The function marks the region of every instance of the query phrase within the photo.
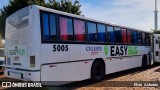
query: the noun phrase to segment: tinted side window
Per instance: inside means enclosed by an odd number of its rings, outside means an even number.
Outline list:
[[[101,24],[96,25],[98,26],[98,41],[101,42],[106,42],[106,36],[105,25]]]
[[[88,22],[87,21],[87,25],[88,29],[87,28],[88,32],[88,41],[91,42],[97,42],[97,36],[96,23]]]
[[[134,35],[132,30],[130,30],[130,34],[131,40],[131,44],[134,44]]]
[[[142,44],[142,32],[137,32],[138,36],[138,44]]]
[[[130,30],[127,30],[127,38],[128,44],[131,44],[131,34],[132,34]]]
[[[70,18],[60,17],[60,40],[65,41],[72,41],[73,39],[73,30],[72,19]]]
[[[112,26],[107,26],[107,30],[108,42],[110,43],[114,43],[114,31]]]
[[[85,25],[84,21],[75,19],[74,21],[74,25],[75,39],[77,41],[85,41],[86,39],[85,29]]]
[[[55,15],[51,14],[50,15],[50,28],[51,40],[56,40],[57,36],[56,38],[56,20]]]
[[[152,41],[151,43],[152,36],[153,35],[149,34],[149,46],[151,46],[151,45]]]
[[[122,39],[121,36],[122,38],[121,33],[121,29],[117,27],[114,28],[115,39],[115,43],[121,43],[122,41]]]
[[[133,31],[133,44],[137,44],[137,31]]]
[[[127,42],[127,34],[126,29],[121,29],[122,36],[122,40],[123,44],[126,44]]]
[[[150,39],[149,34],[145,34],[145,39],[146,45],[150,45],[150,41],[149,43]]]
[[[144,46],[146,42],[145,37],[145,33],[142,33],[142,38],[143,44]]]
[[[42,13],[42,28],[43,32],[42,30],[43,36],[42,35],[43,39],[43,40],[48,41],[50,40],[49,29],[49,17],[47,13]]]

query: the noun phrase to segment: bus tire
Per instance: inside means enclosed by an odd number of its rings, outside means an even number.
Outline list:
[[[149,56],[149,64],[147,65],[151,66],[153,64],[152,60],[152,56],[150,51]]]
[[[99,81],[103,79],[105,75],[105,66],[103,62],[98,60],[96,60],[95,62],[94,60],[91,70],[91,80],[94,81]]]
[[[147,56],[145,54],[142,59],[142,68],[145,69],[147,68]]]

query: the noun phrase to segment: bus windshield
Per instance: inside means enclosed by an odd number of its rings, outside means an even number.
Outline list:
[[[8,18],[7,22],[10,28],[20,29],[28,26],[29,18],[29,7],[27,7],[25,8],[20,10],[15,13]]]

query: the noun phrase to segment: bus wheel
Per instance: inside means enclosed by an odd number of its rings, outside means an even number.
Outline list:
[[[147,68],[147,56],[143,56],[142,61],[142,67],[143,69]]]
[[[92,66],[91,71],[91,80],[95,81],[99,81],[103,79],[105,75],[105,66],[103,62],[99,61],[95,61]]]
[[[151,66],[153,64],[151,56],[151,51],[149,54],[149,66]]]

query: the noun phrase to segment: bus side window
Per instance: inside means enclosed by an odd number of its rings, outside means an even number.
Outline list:
[[[129,30],[127,30],[127,38],[128,44],[131,44],[131,31]]]
[[[56,20],[55,15],[51,14],[49,15],[50,19],[50,30],[51,40],[55,40],[54,41],[57,39],[57,35],[56,32],[57,34],[56,29]]]
[[[133,44],[136,45],[137,43],[137,31],[133,31]]]
[[[84,21],[75,19],[74,22],[74,27],[75,37],[75,41],[85,41],[86,40],[85,27],[85,22]]]
[[[149,43],[151,47],[152,41],[152,36],[153,35],[149,34]]]
[[[134,35],[132,30],[130,30],[130,34],[131,40],[131,44],[134,44]]]
[[[71,18],[61,17],[60,18],[60,40],[65,41],[73,41],[74,37],[73,36],[73,28],[72,19]]]
[[[127,44],[127,36],[126,29],[121,29],[122,36],[122,40],[123,44]]]
[[[47,13],[42,13],[42,28],[43,38],[41,38],[45,41],[49,41],[50,40],[49,27],[49,18]]]
[[[149,36],[149,34],[145,34],[146,39],[145,37],[145,39],[146,45],[150,45],[149,39],[150,41]]]
[[[110,43],[114,43],[114,31],[112,26],[107,26],[107,30],[108,42]]]
[[[98,30],[98,41],[101,42],[106,42],[106,34],[105,25],[101,24],[97,24],[98,28],[97,26]]]
[[[97,42],[97,34],[96,23],[88,22],[87,21],[87,26],[88,30],[87,28],[88,32],[88,41],[91,42]]]
[[[144,41],[146,41],[145,38],[145,33],[142,33],[142,38],[143,44],[144,46],[146,42]]]
[[[142,32],[137,32],[138,36],[138,44],[141,45],[142,43]]]
[[[122,38],[121,33],[121,29],[118,27],[114,27],[115,40],[115,43],[119,43],[118,44],[122,43],[122,39],[121,36]]]

